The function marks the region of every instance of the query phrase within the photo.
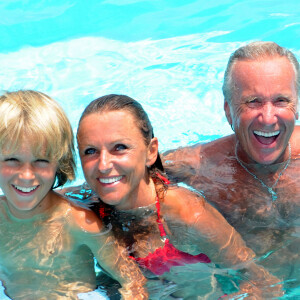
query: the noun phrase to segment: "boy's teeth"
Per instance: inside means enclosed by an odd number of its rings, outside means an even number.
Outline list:
[[[254,131],[255,134],[259,136],[267,137],[271,137],[276,136],[280,133],[279,129],[278,131],[270,132]]]
[[[103,178],[99,178],[99,180],[101,183],[110,184],[108,183],[113,183],[117,181],[121,180],[122,176],[116,176],[118,177]]]
[[[26,193],[28,193],[36,189],[38,186],[28,187],[23,187],[15,185],[13,185],[16,189]]]

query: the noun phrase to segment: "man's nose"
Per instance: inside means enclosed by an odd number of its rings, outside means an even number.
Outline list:
[[[276,107],[272,104],[274,103],[267,101],[263,106],[262,112],[261,115],[261,121],[266,125],[272,125],[277,122],[277,112]]]

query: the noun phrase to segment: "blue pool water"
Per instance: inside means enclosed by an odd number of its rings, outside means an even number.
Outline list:
[[[188,0],[153,0],[149,1],[133,0],[67,0],[63,1],[47,0],[3,0],[0,4],[0,90],[31,89],[39,90],[48,94],[58,100],[66,111],[71,121],[75,132],[79,117],[84,108],[92,99],[108,93],[123,93],[141,101],[149,115],[160,142],[160,151],[183,145],[209,141],[231,133],[223,111],[223,100],[221,89],[223,74],[230,53],[243,44],[253,40],[272,40],[292,50],[300,59],[300,6],[298,0],[218,0],[214,1]],[[78,161],[79,171],[75,184],[81,183],[83,178]]]

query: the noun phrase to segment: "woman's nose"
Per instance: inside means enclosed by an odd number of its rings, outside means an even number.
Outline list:
[[[106,151],[101,151],[99,159],[98,168],[98,170],[102,173],[108,173],[111,169],[112,168],[111,155]]]

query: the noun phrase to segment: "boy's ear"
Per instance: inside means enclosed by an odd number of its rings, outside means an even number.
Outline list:
[[[148,152],[146,165],[149,167],[154,164],[157,158],[158,154],[158,140],[155,136],[154,138],[152,138],[148,147]]]

